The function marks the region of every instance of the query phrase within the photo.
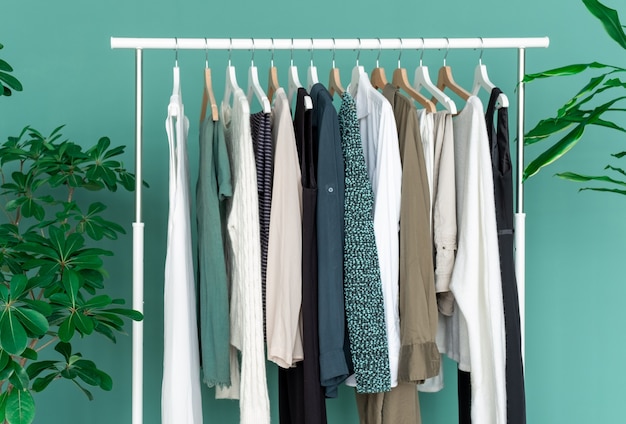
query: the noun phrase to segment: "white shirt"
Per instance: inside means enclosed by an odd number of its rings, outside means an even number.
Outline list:
[[[456,301],[453,316],[445,319],[446,327],[445,353],[459,363],[459,368],[465,371],[471,371],[472,399],[472,422],[484,424],[506,424],[505,357],[505,337],[503,304],[491,159],[482,102],[475,96],[468,98],[466,106],[454,119],[454,139],[457,203],[458,249],[450,285]]]
[[[171,96],[166,123],[166,128],[169,145],[169,206],[164,288],[164,352],[161,408],[163,424],[203,424],[200,380],[199,353],[196,314],[195,289],[191,243],[190,206],[187,148],[188,119],[184,116],[184,109],[179,92]]]
[[[381,276],[389,354],[391,381],[392,388],[397,385],[398,366],[400,350],[399,293],[399,228],[402,170],[397,129],[392,107],[385,97],[372,86],[365,72],[361,72],[357,87],[347,87],[355,99],[367,170],[372,186],[374,197],[374,229]],[[355,385],[354,377],[350,377],[345,384]]]
[[[231,381],[232,385],[230,389],[216,388],[216,396],[222,398],[240,398],[240,424],[270,424],[269,401],[265,369],[261,276],[260,229],[258,210],[257,175],[250,128],[250,118],[249,105],[245,93],[239,88],[233,93],[233,108],[222,102],[222,115],[224,119],[224,132],[231,165],[233,195],[227,206],[227,222],[228,238],[226,253],[231,291],[230,318],[231,342]],[[239,363],[237,350],[241,352],[241,374],[239,377]]]

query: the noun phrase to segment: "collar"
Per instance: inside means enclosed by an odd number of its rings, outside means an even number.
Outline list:
[[[357,119],[361,119],[364,118],[370,114],[370,109],[371,103],[370,98],[371,94],[371,90],[374,90],[373,86],[372,86],[366,73],[363,71],[359,73],[359,79],[356,92],[353,96],[356,106]]]

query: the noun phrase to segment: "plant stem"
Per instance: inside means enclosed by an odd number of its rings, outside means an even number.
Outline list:
[[[36,349],[36,352],[38,352],[44,349],[50,345],[51,344],[58,340],[58,336],[55,336],[52,338],[47,342],[43,345]]]

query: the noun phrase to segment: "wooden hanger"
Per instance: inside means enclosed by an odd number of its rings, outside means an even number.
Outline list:
[[[446,87],[455,93],[464,100],[467,100],[471,95],[470,93],[455,82],[452,73],[450,66],[444,65],[439,70],[438,74],[437,87],[443,91]]]
[[[444,57],[444,62],[443,66],[439,69],[437,83],[437,87],[442,91],[446,88],[448,88],[455,93],[464,100],[466,100],[470,97],[470,93],[455,82],[452,74],[451,67],[446,65],[446,61],[448,49]],[[437,102],[435,98],[433,98],[433,102]]]
[[[207,107],[210,103],[211,111],[211,116],[213,121],[215,122],[219,120],[218,108],[213,91],[212,84],[211,70],[208,66],[208,42],[205,38],[205,42],[207,45],[205,61],[204,84],[203,96],[202,100],[201,109],[200,121],[203,122],[206,116]]]
[[[379,44],[379,50],[378,55],[376,61],[376,67],[371,73],[370,81],[373,87],[377,89],[383,89],[388,83],[385,73],[384,68],[380,68],[379,61],[381,50],[381,43],[380,38],[378,38]]]
[[[248,102],[250,103],[254,94],[261,105],[264,113],[271,113],[271,106],[269,100],[267,96],[263,90],[260,84],[258,76],[258,70],[254,63],[254,39],[252,39],[253,46],[252,51],[251,66],[250,64],[248,75],[248,89],[247,94]]]
[[[338,68],[336,68],[335,59],[335,40],[333,37],[333,48],[332,67],[329,74],[329,79],[328,90],[332,98],[335,92],[341,97],[344,94],[345,90],[341,84],[340,73]]]
[[[267,97],[271,104],[274,94],[280,87],[278,80],[277,69],[274,65],[274,41],[272,37],[272,53],[270,67],[268,75],[268,84]]]
[[[392,85],[403,90],[413,99],[423,106],[427,111],[432,113],[436,111],[434,103],[429,100],[414,89],[411,86],[408,80],[406,69],[401,67],[402,39],[400,39],[401,45],[398,60],[398,68],[393,72],[392,79]]]

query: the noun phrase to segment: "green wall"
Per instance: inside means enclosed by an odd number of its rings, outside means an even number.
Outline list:
[[[5,46],[1,56],[13,65],[26,90],[10,99],[0,99],[0,137],[17,134],[26,123],[47,132],[66,122],[65,134],[75,141],[91,143],[106,134],[117,144],[128,144],[127,166],[133,164],[134,122],[134,52],[110,49],[109,36],[164,37],[449,37],[550,36],[550,49],[527,51],[527,67],[530,72],[572,62],[601,61],[619,63],[625,52],[611,42],[578,0],[508,2],[492,0],[389,1],[354,0],[305,2],[288,0],[212,2],[193,0],[117,0],[94,2],[67,0],[52,2],[25,0],[2,3],[0,40]],[[527,337],[526,360],[528,423],[536,424],[623,422],[622,362],[626,354],[626,339],[620,330],[626,286],[620,270],[626,225],[619,215],[625,209],[622,197],[592,193],[577,194],[577,186],[551,177],[556,171],[575,170],[594,174],[607,164],[609,152],[623,150],[616,135],[597,130],[587,133],[592,140],[577,147],[568,157],[526,184],[527,238]],[[146,231],[145,376],[145,423],[159,423],[162,356],[162,301],[167,199],[167,144],[164,127],[174,53],[166,51],[145,51],[144,177],[152,186],[144,194]],[[90,355],[114,377],[114,391],[98,394],[91,403],[66,382],[56,382],[53,390],[37,396],[37,423],[130,423],[130,337],[121,337],[115,346],[95,335],[80,347],[84,355]],[[179,58],[186,109],[191,122],[190,149],[193,181],[197,173],[197,132],[204,52],[180,51]],[[528,87],[527,118],[528,126],[555,110],[571,91],[569,79],[554,83],[538,83]],[[108,263],[110,293],[131,299],[131,239],[129,235],[109,247],[117,253]],[[448,387],[441,394],[421,396],[424,423],[455,423],[455,372],[447,363]],[[516,70],[515,51],[485,51],[483,59],[492,77],[513,99]],[[205,389],[205,423],[237,422],[237,403],[212,400],[213,392]],[[460,85],[470,86],[479,52],[452,51],[447,58]],[[343,388],[338,400],[328,400],[330,422],[357,422],[352,392]],[[107,197],[111,216],[124,223],[130,234],[133,209],[133,194],[121,193]],[[221,97],[227,52],[210,52],[217,95]],[[275,366],[268,365],[274,423],[278,423]],[[356,56],[354,52],[339,52],[336,59],[346,79]],[[233,52],[240,80],[244,84],[250,53]],[[320,76],[326,76],[332,53],[319,51],[315,56]],[[289,54],[281,51],[275,57],[281,82],[285,83]],[[255,61],[265,82],[270,52],[257,51]],[[440,65],[444,52],[427,51],[423,60],[434,70]],[[411,77],[418,60],[418,53],[405,51],[402,60]],[[397,52],[382,52],[381,61],[388,71],[394,69]],[[300,66],[303,79],[309,52],[295,52],[295,63]],[[362,53],[361,60],[368,70],[374,66],[376,51]],[[513,135],[515,108],[511,109]]]

